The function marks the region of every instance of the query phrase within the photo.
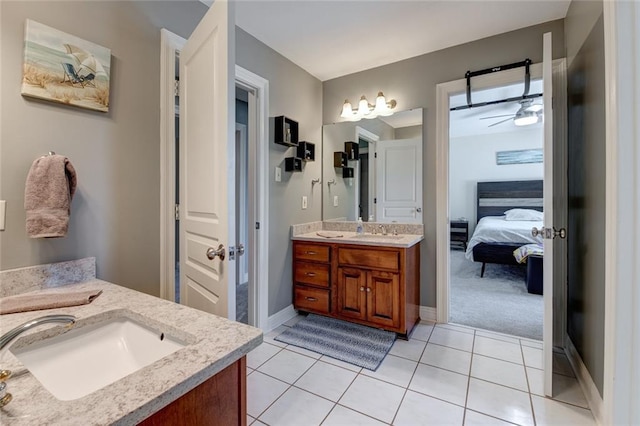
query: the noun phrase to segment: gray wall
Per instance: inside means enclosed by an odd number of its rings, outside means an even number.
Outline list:
[[[0,233],[0,270],[91,256],[97,257],[97,277],[153,295],[159,294],[159,182],[160,170],[159,147],[160,28],[164,27],[187,38],[207,9],[199,2],[142,1],[138,2],[20,2],[4,1],[0,3],[1,12],[2,116],[0,156],[0,199],[7,200],[7,229]],[[112,54],[110,112],[106,114],[23,98],[20,94],[22,73],[24,22],[28,18],[109,48]],[[69,233],[65,238],[32,240],[26,236],[23,203],[24,183],[32,161],[49,151],[68,156],[77,170],[80,185],[73,200]]]
[[[603,390],[604,366],[605,266],[605,168],[605,74],[603,8],[602,2],[584,2],[572,1],[565,22],[565,35],[567,42],[567,55],[570,62],[568,69],[568,188],[569,201],[568,222],[568,299],[567,322],[568,334],[580,355],[601,395]]]
[[[421,107],[425,108],[423,138],[424,142],[423,159],[424,192],[423,199],[425,210],[425,237],[421,249],[421,305],[432,307],[436,305],[436,103],[436,84],[464,78],[466,70],[478,70],[519,61],[529,58],[535,63],[542,61],[542,34],[549,31],[553,32],[553,58],[564,57],[564,33],[563,20],[557,20],[438,51],[377,68],[326,81],[323,86],[323,122],[328,123],[340,121],[339,112],[345,98],[357,99],[364,94],[371,98],[379,91],[383,91],[386,97],[398,101],[398,111]]]
[[[270,94],[269,105],[271,117],[284,115],[298,122],[300,140],[316,143],[316,162],[306,162],[303,172],[289,173],[284,171],[284,157],[295,155],[294,148],[290,148],[270,142],[269,153],[269,315],[274,314],[292,304],[292,245],[290,239],[290,225],[321,220],[321,193],[322,185],[311,185],[311,179],[321,178],[321,162],[322,154],[321,139],[322,117],[322,83],[310,74],[238,27],[236,33],[236,63],[268,80]],[[274,171],[276,166],[282,167],[282,182],[274,182]],[[308,197],[308,209],[302,210],[301,199],[304,194]]]

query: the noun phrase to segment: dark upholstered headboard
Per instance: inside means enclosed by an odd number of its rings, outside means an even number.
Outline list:
[[[502,216],[506,210],[514,208],[522,208],[531,209],[539,211],[543,210],[543,180],[526,180],[522,181],[477,182],[477,221],[486,216]]]

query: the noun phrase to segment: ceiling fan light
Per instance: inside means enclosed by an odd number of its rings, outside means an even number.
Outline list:
[[[534,104],[526,108],[527,111],[536,112],[541,111],[543,108],[544,107],[540,104]]]
[[[539,118],[537,114],[524,112],[523,114],[519,115],[517,115],[514,119],[514,124],[517,126],[525,126],[535,124],[537,123]]]

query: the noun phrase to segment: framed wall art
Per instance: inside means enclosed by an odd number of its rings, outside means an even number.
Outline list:
[[[526,150],[500,151],[496,152],[496,161],[497,165],[527,164],[532,163],[543,163],[543,149],[528,149]]]
[[[109,49],[58,30],[32,20],[27,20],[25,26],[23,77],[21,95],[108,113],[110,86],[110,65],[111,53]]]

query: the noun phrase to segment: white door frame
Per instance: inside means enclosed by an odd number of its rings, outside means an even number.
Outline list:
[[[368,207],[369,215],[374,215],[374,220],[376,220],[375,213],[375,205],[373,200],[377,197],[376,186],[375,156],[376,150],[376,144],[380,138],[379,136],[359,126],[355,126],[355,142],[359,143],[360,138],[366,139],[369,144],[368,151],[368,186],[369,190],[368,203]],[[359,213],[360,196],[359,179],[357,179],[358,185],[355,190],[356,200],[355,211]],[[353,172],[356,173],[360,176],[360,163],[358,160],[357,165],[358,169]],[[368,218],[363,218],[364,221],[368,221]]]
[[[449,309],[450,292],[449,249],[450,242],[449,225],[449,99],[451,95],[462,93],[466,90],[466,79],[460,79],[454,81],[438,84],[436,88],[437,113],[436,120],[436,173],[437,177],[436,200],[436,305],[437,309],[436,314],[437,322],[448,323],[450,314]],[[523,81],[523,69],[513,69],[489,74],[473,78],[474,88],[478,90],[505,85]],[[561,79],[566,80],[566,59],[558,59],[553,61],[554,75],[557,71]],[[562,199],[566,199],[566,174],[557,178],[558,180],[554,186],[558,188],[563,185],[564,193],[555,194]],[[530,73],[533,78],[542,78],[542,63],[537,63],[530,66]],[[557,300],[554,306],[559,318],[564,318],[566,310],[564,300]],[[553,93],[557,106],[566,105],[566,92]],[[566,132],[560,130],[557,135],[562,146],[566,146]],[[559,330],[559,336],[564,336],[566,328]],[[564,292],[560,294],[554,294],[554,297],[563,297]],[[557,120],[559,126],[565,123],[561,120]],[[556,154],[556,161],[567,161],[559,158]],[[553,344],[562,345],[558,341]]]
[[[640,5],[636,2],[605,2],[603,8],[605,64],[606,162],[605,291],[603,414],[599,419],[601,424],[624,425],[638,424],[640,420],[640,408],[637,403],[640,398],[640,312],[640,292],[638,288],[640,256],[640,219],[638,215],[640,199],[640,111],[637,106],[640,101],[640,45]]]
[[[160,297],[174,302],[175,286],[175,215],[176,172],[174,84],[175,78],[175,55],[185,44],[186,40],[167,30],[162,28],[161,37],[160,140]],[[257,94],[256,159],[256,222],[260,222],[260,230],[255,233],[258,237],[255,246],[257,253],[254,257],[256,272],[255,277],[253,313],[249,313],[255,320],[255,326],[264,330],[268,327],[268,181],[268,149],[269,85],[268,81],[236,65],[236,82],[251,88]]]

